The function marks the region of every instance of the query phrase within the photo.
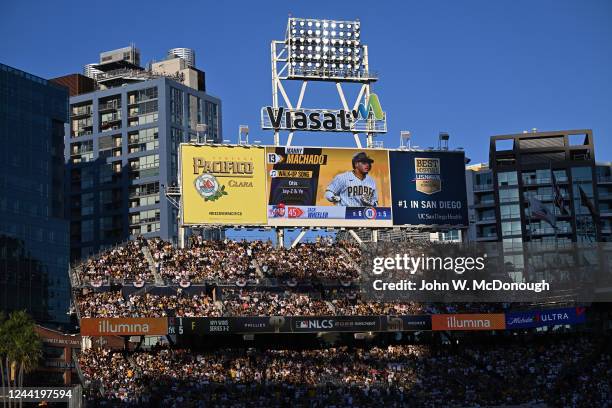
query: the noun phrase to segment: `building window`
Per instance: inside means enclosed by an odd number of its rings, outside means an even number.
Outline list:
[[[507,236],[517,235],[521,235],[521,222],[519,221],[509,221],[507,222],[502,222],[501,227],[502,225],[502,236],[506,237]]]
[[[501,205],[500,207],[500,211],[501,219],[504,220],[516,218],[520,218],[520,207],[517,203],[512,205]]]
[[[574,167],[572,168],[571,169],[572,177],[574,182],[581,181],[591,181],[592,179],[592,171],[591,167]]]
[[[514,188],[510,189],[500,189],[499,192],[499,197],[500,203],[514,202],[518,202],[519,200],[519,196],[518,189]]]
[[[171,122],[180,126],[182,126],[183,122],[183,91],[170,87],[171,93],[170,108],[171,116]]]
[[[94,221],[92,220],[83,220],[81,223],[81,240],[82,242],[86,242],[93,241],[94,235]]]
[[[131,132],[128,135],[128,152],[131,153],[146,151],[150,151],[155,150],[159,148],[158,131],[158,127]]]
[[[151,155],[130,159],[129,163],[131,174],[132,179],[139,179],[145,177],[154,177],[159,175],[159,154],[154,154],[156,155]]]
[[[208,126],[207,132],[208,138],[214,140],[218,140],[218,132],[219,128],[218,121],[218,108],[217,104],[209,101],[205,101],[205,122]]]
[[[98,110],[99,114],[99,122],[100,132],[105,132],[115,130],[121,128],[121,95],[115,95],[110,97],[104,98],[99,100]]]
[[[198,107],[201,106],[200,100],[201,99],[194,95],[188,94],[188,103],[187,107],[188,111],[188,127],[195,130],[198,123],[205,123],[203,122],[198,122],[201,116],[198,111]]]
[[[159,203],[160,197],[159,182],[154,182],[130,187],[130,191],[129,195],[130,199],[130,207],[132,208],[140,206],[154,205]]]
[[[158,87],[152,87],[150,88],[142,89],[128,93],[128,103],[131,105],[137,104],[141,102],[147,101],[158,98]]]
[[[518,185],[517,171],[511,171],[509,172],[502,172],[498,173],[498,186],[514,186]]]
[[[475,174],[474,185],[483,187],[492,186],[493,184],[493,180],[491,171],[486,173],[479,173]]]

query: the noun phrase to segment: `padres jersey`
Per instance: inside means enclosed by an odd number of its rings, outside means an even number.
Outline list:
[[[336,176],[331,182],[327,188],[326,193],[326,197],[330,196],[330,193],[340,197],[340,201],[338,205],[350,207],[376,206],[378,201],[378,196],[376,188],[376,184],[373,178],[366,174],[363,180],[360,180],[351,170]],[[365,203],[362,198],[366,199]]]

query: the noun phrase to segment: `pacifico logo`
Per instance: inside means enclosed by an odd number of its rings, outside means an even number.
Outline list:
[[[194,180],[194,185],[197,191],[205,201],[214,201],[228,194],[224,186],[219,182],[218,177],[239,177],[240,180],[229,179],[228,186],[234,188],[253,187],[252,180],[243,180],[244,178],[249,179],[253,178],[254,166],[252,162],[229,161],[208,161],[202,158],[193,157],[193,170],[194,174],[202,174]]]

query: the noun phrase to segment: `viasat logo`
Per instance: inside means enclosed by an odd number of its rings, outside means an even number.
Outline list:
[[[379,120],[384,119],[384,113],[381,106],[377,95],[372,92],[364,103],[360,103],[358,109],[358,114],[360,119],[368,119],[370,112],[372,112],[374,119]]]

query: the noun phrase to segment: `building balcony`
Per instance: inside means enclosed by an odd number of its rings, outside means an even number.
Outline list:
[[[486,201],[479,201],[481,202],[474,203],[473,208],[479,208],[490,207],[494,207],[495,205],[495,201],[493,200],[488,200]]]
[[[121,108],[121,105],[119,101],[111,101],[104,104],[99,104],[98,109],[100,113],[104,112],[108,112],[117,110]]]
[[[496,218],[494,217],[489,217],[491,218],[486,218],[480,219],[476,221],[476,225],[482,225],[491,224],[495,224],[496,222]]]
[[[487,234],[485,235],[480,235],[476,237],[476,241],[479,242],[486,242],[497,241],[498,237],[497,234]]]
[[[554,228],[536,228],[532,231],[530,231],[529,226],[527,224],[526,229],[527,235],[535,236],[548,235],[563,235],[572,234],[572,229],[568,227],[569,228],[558,228],[557,227],[556,232]]]
[[[612,192],[604,192],[606,193],[599,192],[599,199],[600,201],[605,200],[612,200]]]
[[[150,98],[146,97],[142,97],[139,99],[130,99],[128,105],[129,106],[134,106],[139,104],[145,102],[156,100],[158,99],[158,97],[154,97]]]
[[[529,178],[527,179],[523,179],[523,185],[528,186],[548,185],[552,185],[552,178],[545,178],[535,179]],[[567,184],[569,179],[565,178],[557,178],[557,184]]]
[[[88,109],[79,109],[71,111],[70,115],[71,119],[77,119],[86,117],[91,116],[93,112],[90,106]]]
[[[494,189],[494,185],[492,184],[474,184],[473,186],[473,190],[474,192],[493,191]]]
[[[600,184],[612,184],[612,176],[606,176],[598,175],[597,178],[597,183]]]
[[[93,131],[91,130],[81,130],[83,131],[78,131],[72,132],[71,137],[74,138],[91,135],[93,134]]]

